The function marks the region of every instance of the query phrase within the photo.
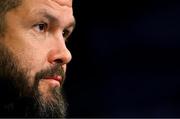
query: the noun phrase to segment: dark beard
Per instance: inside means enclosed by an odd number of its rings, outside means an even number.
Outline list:
[[[43,70],[37,73],[35,77],[35,81],[33,85],[34,86],[29,86],[28,78],[28,71],[24,71],[26,70],[20,68],[18,61],[10,51],[4,45],[0,44],[0,117],[65,117],[66,107],[65,101],[64,101],[62,93],[62,89],[56,88],[58,89],[52,89],[51,93],[53,97],[51,98],[54,100],[48,101],[43,99],[40,92],[38,90],[39,81],[44,77],[51,75],[56,74],[62,75],[64,78],[64,73],[59,63],[53,69],[49,69]]]

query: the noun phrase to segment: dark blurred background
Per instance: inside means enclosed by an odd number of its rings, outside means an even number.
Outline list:
[[[158,0],[146,0],[142,1],[138,0],[131,1],[127,0],[123,1],[113,0],[74,0],[74,12],[77,22],[75,31],[72,35],[71,39],[67,45],[71,51],[73,58],[68,67],[67,77],[65,85],[65,89],[67,100],[69,104],[68,113],[68,117],[180,117],[180,60],[179,56],[180,52],[180,4],[178,1],[166,0],[162,1]]]

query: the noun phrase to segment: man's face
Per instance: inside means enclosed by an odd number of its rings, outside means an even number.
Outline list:
[[[72,8],[72,0],[23,0],[22,5],[8,12],[5,17],[6,19],[6,31],[4,37],[0,41],[0,53],[3,54],[0,60],[0,65],[6,65],[6,67],[2,67],[10,73],[7,75],[0,73],[0,78],[7,78],[11,77],[13,79],[7,79],[15,81],[15,83],[20,92],[19,91],[21,97],[25,96],[29,97],[33,97],[37,99],[38,104],[41,103],[39,109],[40,112],[47,111],[48,106],[51,105],[53,106],[49,108],[53,108],[58,110],[58,106],[63,106],[63,99],[60,90],[62,86],[65,75],[66,69],[66,65],[71,59],[71,55],[69,51],[66,47],[65,43],[72,31],[74,26],[74,20]],[[63,113],[62,109],[59,111]],[[15,76],[18,75],[20,75],[20,77]],[[50,115],[53,116],[53,114]]]

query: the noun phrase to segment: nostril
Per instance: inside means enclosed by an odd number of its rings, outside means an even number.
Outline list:
[[[62,64],[64,62],[60,59],[56,59],[55,61],[54,59],[54,62]]]

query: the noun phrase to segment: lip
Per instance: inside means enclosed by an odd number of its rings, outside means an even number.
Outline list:
[[[61,84],[63,79],[62,76],[58,75],[54,76],[48,76],[43,79],[54,80],[55,80],[59,82]]]

